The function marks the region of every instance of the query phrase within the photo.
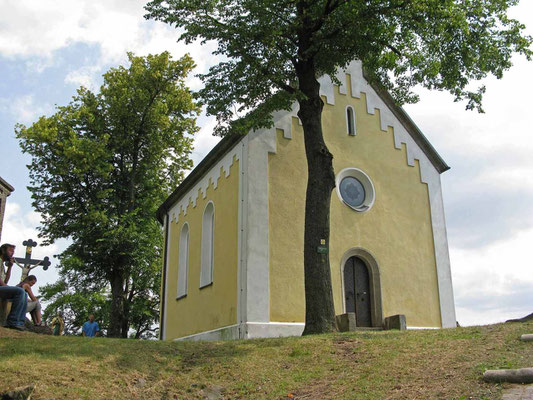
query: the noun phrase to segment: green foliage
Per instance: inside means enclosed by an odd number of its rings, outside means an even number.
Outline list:
[[[195,117],[199,110],[183,80],[195,65],[188,55],[174,62],[167,52],[140,58],[128,53],[130,66],[113,68],[104,74],[104,82],[98,94],[82,87],[68,106],[59,106],[56,113],[49,117],[42,117],[30,127],[17,124],[16,133],[23,151],[33,157],[29,166],[33,206],[42,216],[41,236],[48,243],[60,238],[71,238],[72,244],[60,255],[62,280],[72,289],[77,289],[74,298],[62,300],[85,311],[85,306],[77,304],[79,293],[104,293],[107,284],[111,286],[109,325],[113,336],[126,335],[130,327],[141,330],[156,321],[159,292],[159,270],[163,242],[161,229],[155,218],[156,209],[183,177],[183,170],[191,168],[192,135],[196,132]]]
[[[87,321],[90,314],[94,314],[97,321],[104,333],[109,323],[109,297],[104,290],[81,290],[70,285],[63,278],[54,283],[45,286],[40,288],[41,296],[41,300],[47,304],[43,314],[43,319],[50,323],[58,311],[63,311],[64,327],[64,332],[68,335],[81,335],[81,328],[84,322]]]
[[[287,109],[292,101],[301,97],[301,65],[311,60],[318,77],[324,74],[334,75],[336,70],[355,59],[361,60],[370,78],[388,88],[399,103],[417,101],[412,89],[417,84],[432,89],[449,91],[458,100],[467,99],[467,108],[480,108],[484,87],[472,90],[468,86],[469,82],[481,79],[491,74],[499,78],[511,65],[511,55],[516,52],[531,58],[531,37],[522,35],[524,26],[506,15],[508,8],[517,4],[519,0],[385,0],[365,1],[343,0],[298,1],[282,0],[152,0],[147,5],[148,17],[166,22],[184,30],[180,38],[189,43],[197,39],[218,41],[218,48],[215,54],[224,55],[225,59],[211,69],[203,78],[206,87],[199,92],[209,113],[217,116],[220,124],[218,132],[226,135],[228,123],[235,119],[234,106],[241,113],[247,113],[247,120],[237,122],[234,128],[246,129],[268,125],[270,112],[277,109]]]

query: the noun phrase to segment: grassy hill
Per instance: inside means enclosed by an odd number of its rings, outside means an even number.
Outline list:
[[[519,338],[522,333],[533,333],[533,322],[527,322],[452,329],[448,330],[363,332],[322,335],[310,337],[221,342],[152,342],[101,338],[59,337],[43,336],[0,328],[0,392],[31,384],[37,385],[32,399],[184,399],[213,398],[238,399],[500,399],[502,386],[482,383],[481,376],[485,369],[533,367],[533,344],[520,342]]]

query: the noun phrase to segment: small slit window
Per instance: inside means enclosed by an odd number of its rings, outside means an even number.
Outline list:
[[[180,235],[179,248],[178,278],[177,299],[184,298],[187,294],[188,275],[189,259],[189,228],[187,222],[182,228]]]
[[[214,204],[209,201],[204,211],[202,225],[201,263],[200,289],[213,283],[214,250]]]
[[[355,125],[355,112],[353,108],[354,107],[348,106],[346,108],[346,115],[347,131],[348,135],[353,136],[357,135],[356,134]]]

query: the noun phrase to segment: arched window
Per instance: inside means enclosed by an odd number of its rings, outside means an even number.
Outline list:
[[[201,267],[200,288],[207,286],[213,283],[214,250],[214,204],[209,201],[204,211],[202,225],[201,263]]]
[[[189,257],[189,228],[187,223],[185,223],[181,231],[179,243],[179,253],[178,276],[178,284],[177,297],[178,299],[186,296],[187,294],[188,275]]]
[[[347,131],[348,135],[353,136],[357,135],[356,134],[355,123],[355,112],[352,106],[347,106],[346,111]]]

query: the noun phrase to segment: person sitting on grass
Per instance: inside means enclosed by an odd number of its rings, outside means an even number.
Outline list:
[[[28,295],[30,299],[27,303],[27,307],[26,312],[30,313],[34,324],[39,326],[42,324],[41,307],[39,300],[35,296],[32,291],[31,287],[38,281],[35,275],[30,275],[17,285],[17,286],[24,289]]]
[[[4,279],[0,276],[0,299],[5,300],[11,300],[12,302],[11,310],[7,318],[5,327],[20,330],[24,330],[24,320],[26,312],[27,302],[26,293],[22,288],[14,286],[7,286],[11,273],[11,269],[14,262],[13,254],[14,255],[15,246],[11,244],[6,243],[0,246],[0,255],[1,263],[0,268],[3,268],[4,262],[7,267]]]

